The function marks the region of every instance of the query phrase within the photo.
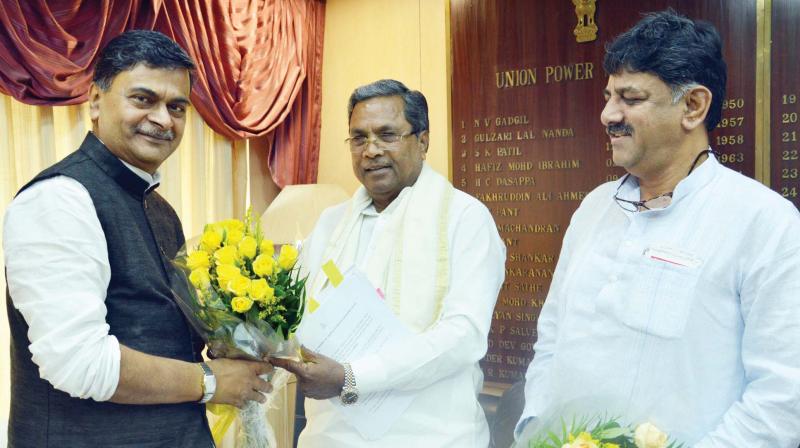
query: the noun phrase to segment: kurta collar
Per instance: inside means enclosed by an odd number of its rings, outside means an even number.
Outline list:
[[[707,159],[693,170],[690,175],[680,181],[676,186],[673,192],[673,203],[679,201],[693,192],[701,189],[709,183],[715,176],[721,167],[713,152],[710,152]]]
[[[656,212],[662,210],[667,210],[673,207],[685,197],[701,189],[713,179],[720,168],[720,164],[717,160],[713,153],[709,153],[707,158],[703,163],[699,165],[686,177],[679,182],[674,189],[671,204],[664,209],[648,210],[639,213]],[[640,195],[638,178],[629,174],[627,174],[615,182],[616,187],[612,191],[611,195],[618,194],[620,198],[635,200],[639,201]],[[624,185],[620,186],[624,181]]]

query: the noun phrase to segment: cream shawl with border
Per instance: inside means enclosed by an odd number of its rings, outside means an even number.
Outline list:
[[[400,202],[392,211],[382,233],[374,239],[375,247],[365,265],[366,275],[374,285],[384,292],[387,304],[398,317],[416,333],[424,331],[438,321],[442,308],[442,303],[449,287],[449,243],[448,239],[449,211],[454,189],[450,182],[424,163],[416,183],[405,189],[395,200]],[[354,265],[364,211],[373,201],[362,185],[354,195],[343,218],[337,225],[323,253],[322,264],[332,259],[340,269],[344,270]],[[321,271],[312,275],[308,297],[317,297],[329,280]]]

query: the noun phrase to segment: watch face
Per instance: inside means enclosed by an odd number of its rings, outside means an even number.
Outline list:
[[[342,400],[343,404],[348,405],[356,403],[357,399],[358,399],[358,395],[356,392],[352,391],[347,391],[342,393],[341,398],[341,402]]]

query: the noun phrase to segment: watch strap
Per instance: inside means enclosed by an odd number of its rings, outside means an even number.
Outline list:
[[[204,362],[200,362],[199,365],[203,373],[203,377],[201,383],[203,395],[199,403],[205,403],[209,401],[214,396],[216,389],[216,379],[214,374],[210,367]]]
[[[344,382],[340,398],[344,405],[351,405],[356,403],[358,399],[358,391],[354,374],[351,365],[347,362],[342,364],[344,371]]]

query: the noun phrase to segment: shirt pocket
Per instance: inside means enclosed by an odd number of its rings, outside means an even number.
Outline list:
[[[680,338],[685,330],[691,309],[695,300],[700,270],[700,266],[683,266],[642,256],[636,260],[629,270],[631,277],[629,281],[622,283],[621,293],[608,300],[599,300],[598,307],[605,308],[600,311],[610,313],[612,318],[632,329],[644,334],[665,338]]]

